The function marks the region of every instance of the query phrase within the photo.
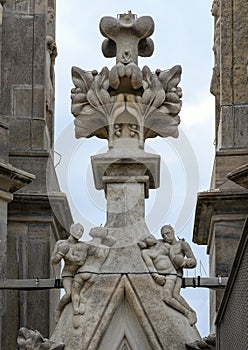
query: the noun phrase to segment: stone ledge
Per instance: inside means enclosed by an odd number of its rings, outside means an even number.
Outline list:
[[[248,188],[248,163],[244,165],[240,167],[239,167],[233,171],[228,174],[227,173],[227,178],[232,181],[243,187]]]
[[[51,211],[56,218],[57,222],[61,225],[64,231],[62,235],[65,238],[68,234],[70,225],[73,221],[72,216],[69,205],[67,199],[66,194],[62,192],[52,192],[48,193],[20,193],[14,194],[14,199],[10,205],[10,212],[12,217],[16,211],[20,213],[19,205],[22,209],[25,206],[30,206],[31,210],[27,211],[32,218],[39,215],[39,212],[42,212],[43,217],[44,221],[47,217],[44,211]],[[27,221],[26,217],[22,218]]]
[[[35,175],[32,174],[14,167],[10,164],[0,163],[0,179],[1,189],[8,192],[12,193],[25,186],[35,180]]]
[[[112,165],[125,166],[125,170],[129,166],[139,165],[143,165],[144,169],[139,173],[131,173],[131,167],[129,171],[128,176],[136,175],[140,176],[145,175],[149,175],[149,188],[152,189],[158,188],[160,184],[160,156],[155,154],[147,153],[143,151],[131,152],[130,151],[124,152],[125,151],[119,152],[111,151],[106,153],[97,155],[91,157],[95,186],[99,190],[104,188],[103,176],[107,175],[116,176],[121,176],[125,175],[121,172],[108,174],[106,172]]]
[[[204,192],[198,193],[197,204],[195,214],[195,219],[193,235],[193,242],[203,246],[208,244],[209,233],[212,217],[216,215],[229,215],[235,213],[236,215],[244,213],[247,213],[248,205],[248,192],[240,191],[212,191],[208,192]]]

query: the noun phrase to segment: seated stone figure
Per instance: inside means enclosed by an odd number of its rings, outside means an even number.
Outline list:
[[[86,258],[88,249],[87,245],[79,241],[83,234],[84,230],[83,226],[78,223],[76,224],[72,224],[70,228],[70,235],[68,239],[64,240],[60,240],[56,242],[54,250],[51,259],[52,264],[55,265],[55,277],[59,279],[60,273],[60,263],[63,258],[64,262],[64,266],[62,272],[62,281],[65,292],[58,305],[56,311],[55,317],[57,322],[62,311],[66,304],[71,301],[71,294],[72,284],[73,278],[78,268],[82,265]]]
[[[163,240],[158,240],[151,235],[143,238],[138,244],[142,251],[142,256],[156,283],[163,286],[163,299],[165,303],[186,316],[189,322],[192,326],[196,323],[197,319],[194,311],[180,294],[180,290],[182,285],[182,278],[183,268],[191,268],[196,265],[196,261],[192,252],[188,244],[184,241],[177,241],[174,234],[174,230],[171,226],[167,225],[162,227],[161,232]]]

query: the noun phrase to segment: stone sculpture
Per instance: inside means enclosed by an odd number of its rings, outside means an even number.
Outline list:
[[[73,311],[74,315],[83,315],[85,312],[86,304],[87,300],[84,295],[85,293],[91,286],[96,280],[101,267],[108,255],[109,251],[109,247],[113,245],[115,241],[112,237],[107,237],[108,232],[106,228],[102,227],[96,227],[91,229],[89,234],[93,239],[87,243],[87,255],[84,263],[80,266],[75,274],[73,281],[72,290],[72,297]],[[74,323],[76,326],[76,318],[74,318]]]
[[[52,145],[53,141],[53,130],[54,108],[55,95],[54,82],[54,71],[55,59],[57,55],[57,47],[54,39],[52,36],[48,35],[46,38],[46,76],[45,74],[46,82],[46,118],[48,129],[50,133],[50,142]]]
[[[31,330],[23,327],[19,330],[17,341],[20,350],[63,350],[65,346],[63,343],[56,343],[45,338],[41,335],[39,331],[35,330]]]
[[[62,281],[65,292],[58,305],[56,311],[56,320],[57,322],[65,306],[72,300],[74,315],[80,315],[84,314],[87,300],[84,295],[87,290],[96,280],[101,267],[103,263],[106,259],[109,252],[109,247],[115,242],[112,237],[107,236],[108,232],[106,228],[102,227],[98,227],[92,228],[89,234],[93,239],[88,242],[83,242],[79,241],[83,234],[84,230],[83,226],[79,223],[71,225],[69,238],[65,240],[59,240],[56,244],[51,259],[52,264],[56,266],[59,270],[61,260],[64,259],[64,266],[62,272]],[[60,274],[58,270],[54,272],[57,279]],[[75,319],[75,325],[77,320]]]
[[[163,240],[157,240],[154,236],[150,235],[142,239],[138,244],[142,251],[142,256],[148,268],[148,269],[156,283],[163,286],[163,299],[167,305],[172,307],[187,317],[190,325],[194,325],[197,320],[196,315],[194,311],[180,294],[182,284],[183,268],[194,268],[196,265],[196,260],[192,251],[188,243],[184,240],[176,240],[174,230],[170,225],[166,225],[161,228],[161,233]]]
[[[91,229],[90,234],[92,240],[88,242],[80,242],[71,228],[71,235],[66,242],[58,242],[55,251],[53,263],[56,264],[63,259],[66,263],[62,273],[63,283],[67,290],[57,309],[58,322],[50,340],[65,342],[65,350],[103,350],[128,348],[145,350],[158,349],[185,349],[185,343],[199,339],[199,334],[195,326],[196,318],[195,313],[180,295],[183,268],[193,268],[196,263],[194,256],[189,246],[185,241],[176,239],[172,228],[164,227],[162,231],[163,240],[156,240],[150,233],[145,221],[145,198],[149,198],[149,190],[159,187],[160,155],[145,152],[144,147],[145,140],[150,137],[177,137],[182,93],[178,85],[181,78],[181,66],[176,66],[168,70],[152,72],[146,65],[142,70],[138,65],[138,56],[149,57],[153,51],[153,42],[151,38],[154,28],[154,22],[150,16],[138,17],[130,12],[114,17],[103,17],[100,22],[100,30],[105,39],[102,45],[103,54],[107,57],[116,57],[116,64],[109,70],[106,66],[100,71],[85,71],[74,66],[72,70],[72,79],[75,86],[72,90],[72,112],[75,118],[75,127],[76,137],[100,137],[108,140],[109,151],[91,157],[95,186],[98,190],[104,189],[106,198],[106,222],[104,226]]]
[[[56,320],[58,320],[63,309],[67,303],[71,301],[71,294],[73,278],[78,268],[82,265],[86,258],[87,254],[87,245],[86,245],[79,241],[83,234],[84,230],[83,226],[78,223],[71,225],[70,230],[70,237],[66,240],[60,240],[56,242],[54,250],[51,259],[52,264],[55,265],[55,274],[56,278],[60,277],[60,263],[63,258],[64,266],[62,272],[62,281],[65,292],[64,296],[62,297],[56,310]]]
[[[146,65],[142,70],[138,67],[138,55],[146,57],[151,55],[153,51],[153,43],[149,36],[153,33],[154,25],[151,16],[145,16],[138,18],[130,12],[119,16],[116,20],[112,17],[104,17],[100,23],[100,29],[103,35],[108,38],[103,42],[102,49],[106,57],[116,57],[116,65],[110,70],[105,66],[99,74],[96,70],[88,72],[76,67],[72,67],[72,76],[75,87],[72,91],[72,112],[75,118],[75,130],[77,138],[95,136],[108,139],[110,149],[115,148],[123,143],[117,142],[126,137],[137,141],[134,145],[143,150],[145,139],[159,135],[163,137],[171,136],[178,137],[179,113],[181,109],[182,89],[178,87],[181,77],[181,66],[175,66],[168,70],[162,71],[158,69],[153,74]]]
[[[211,82],[210,87],[210,91],[214,96],[218,97],[220,94],[220,27],[221,23],[220,12],[220,4],[219,0],[214,0],[212,5],[212,9],[211,12],[215,19],[214,41],[213,49],[215,60],[215,64],[213,70]]]

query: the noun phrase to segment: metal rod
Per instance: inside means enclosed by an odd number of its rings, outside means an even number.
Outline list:
[[[214,277],[203,277],[197,276],[199,277],[191,277],[183,278],[183,280],[182,287],[185,288],[187,287],[200,288],[219,289],[227,287],[226,286],[228,281],[228,277],[220,277],[222,276]]]
[[[37,278],[35,279],[4,279],[0,280],[0,290],[41,290],[58,288],[62,288],[62,279],[41,279]],[[185,288],[191,287],[196,288],[201,288],[218,289],[225,288],[227,284],[228,277],[220,277],[222,276],[214,277],[203,277],[197,276],[199,277],[186,277],[182,279],[182,287]],[[136,273],[123,273],[126,275],[130,274],[135,275]],[[122,274],[120,273],[114,273],[117,274]],[[143,273],[138,273],[139,275]]]

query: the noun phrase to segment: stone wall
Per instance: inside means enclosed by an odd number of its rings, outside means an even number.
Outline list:
[[[71,215],[65,195],[60,191],[53,163],[54,102],[54,65],[57,52],[55,40],[55,0],[9,0],[3,6],[1,72],[1,117],[0,121],[1,147],[0,157],[5,163],[9,162],[15,167],[25,171],[23,182],[29,185],[18,191],[8,198],[11,202],[3,208],[3,223],[5,230],[5,242],[3,255],[4,265],[4,277],[17,279],[28,278],[49,278],[53,276],[50,265],[50,257],[55,241],[67,235],[67,231],[72,221]],[[59,291],[37,291],[33,292],[21,291],[8,291],[1,310],[3,318],[2,331],[2,349],[16,349],[16,338],[18,329],[22,326],[38,328],[47,338],[55,323],[53,315],[56,304],[59,298]],[[11,192],[18,190],[21,186],[11,186]],[[34,175],[27,181],[28,172]]]
[[[248,190],[230,180],[229,174],[248,162],[248,143],[247,139],[248,129],[248,88],[247,84],[248,30],[247,16],[248,12],[248,3],[241,0],[214,0],[212,10],[215,20],[214,50],[215,62],[211,86],[211,92],[216,96],[216,152],[210,189],[208,193],[200,193],[198,197],[193,240],[199,244],[207,244],[210,257],[210,276],[229,276],[242,230],[243,225],[247,215]],[[210,329],[214,332],[214,320],[223,296],[223,291],[210,291]]]

